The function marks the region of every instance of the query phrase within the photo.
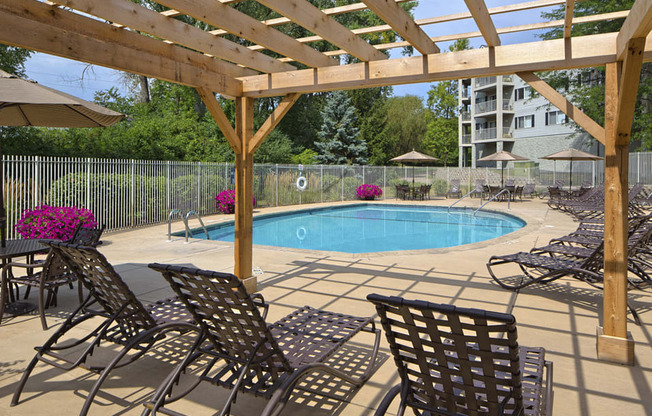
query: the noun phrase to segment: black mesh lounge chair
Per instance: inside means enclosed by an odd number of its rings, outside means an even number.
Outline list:
[[[460,188],[460,180],[458,179],[452,179],[450,182],[450,188],[446,195],[448,197],[446,198],[453,197],[460,198],[462,195]]]
[[[196,326],[191,324],[192,318],[178,299],[167,299],[145,306],[138,300],[102,254],[92,247],[75,245],[62,242],[47,242],[53,254],[61,257],[89,291],[89,295],[42,346],[36,347],[37,353],[24,372],[12,399],[11,406],[17,405],[24,387],[32,371],[39,361],[66,371],[81,367],[100,374],[99,378],[89,392],[80,414],[86,415],[98,391],[113,369],[126,366],[142,356],[168,332],[184,332],[196,330]],[[85,363],[96,349],[103,343],[116,344],[123,347],[106,366],[90,366]],[[68,331],[83,329],[91,324],[90,319],[101,322],[81,338],[67,336]]]
[[[526,183],[522,191],[522,196],[525,197],[529,198],[533,198],[537,196],[537,193],[535,189],[535,183]]]
[[[376,329],[372,317],[363,318],[314,309],[307,306],[299,309],[273,324],[267,324],[258,307],[262,305],[249,295],[240,280],[234,275],[169,265],[149,264],[150,268],[161,272],[201,327],[201,334],[188,355],[166,379],[158,389],[144,414],[151,410],[167,414],[180,414],[162,406],[184,396],[203,380],[232,390],[221,414],[227,414],[239,391],[247,392],[270,399],[262,415],[279,414],[285,405],[296,383],[305,376],[315,372],[328,373],[356,386],[362,385],[370,376],[379,348],[380,330]],[[376,333],[374,348],[365,373],[357,379],[324,363],[333,353],[360,331]],[[209,358],[209,363],[192,387],[172,397],[172,390],[187,367],[200,358]]]
[[[390,390],[377,409],[376,416],[383,415],[395,397],[400,394],[399,416],[404,414],[406,407],[410,407],[418,415],[525,415],[552,414],[552,363],[545,360],[545,349],[518,346],[515,320],[512,315],[473,309],[458,308],[452,305],[438,304],[370,294],[366,298],[375,304],[402,382]],[[544,366],[546,370],[544,393]]]
[[[485,180],[484,179],[476,179],[475,182],[475,188],[472,190],[471,195],[472,197],[479,196],[482,200],[484,196],[485,182]]]
[[[48,330],[45,314],[45,310],[51,305],[56,307],[57,301],[57,294],[59,287],[69,285],[72,289],[72,284],[77,280],[77,276],[71,271],[61,257],[50,251],[44,261],[33,264],[19,263],[9,263],[3,267],[1,287],[3,291],[9,291],[10,299],[18,299],[20,295],[19,286],[26,286],[24,298],[28,298],[32,286],[38,289],[38,301],[40,318],[43,330]],[[72,237],[68,242],[76,244],[93,246],[97,244],[104,228],[87,228],[80,225],[76,229]],[[24,268],[28,273],[21,276],[14,276],[13,268]],[[79,303],[83,301],[82,285],[78,283],[78,291]],[[0,321],[4,311],[4,302],[0,302]]]

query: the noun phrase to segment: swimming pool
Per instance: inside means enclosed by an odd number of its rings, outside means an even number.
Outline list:
[[[449,214],[445,207],[432,207],[380,204],[356,204],[336,207],[310,209],[255,217],[253,223],[253,244],[260,245],[351,253],[366,253],[451,247],[488,240],[510,233],[525,226],[525,222],[516,217],[502,213],[481,211],[474,216],[469,209],[451,209]],[[234,241],[234,224],[230,222],[209,227],[208,232],[211,240]],[[193,238],[206,238],[204,231],[193,231]]]

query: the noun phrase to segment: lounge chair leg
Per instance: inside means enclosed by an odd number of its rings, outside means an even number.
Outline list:
[[[11,401],[10,406],[15,406],[19,404],[20,396],[29,377],[39,360],[37,353],[32,360],[24,372],[18,385],[16,391],[15,391]]]
[[[395,398],[401,391],[401,384],[395,386],[385,395],[375,413],[374,412],[374,416],[380,416],[385,415],[389,407]],[[399,416],[403,414],[405,407],[402,401],[398,413]]]
[[[642,324],[638,315],[638,314],[628,301],[627,305],[632,315],[637,326],[641,326]]]

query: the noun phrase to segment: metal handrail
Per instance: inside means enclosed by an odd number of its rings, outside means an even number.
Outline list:
[[[173,241],[171,239],[171,224],[172,218],[174,214],[178,214],[182,221],[183,221],[183,216],[180,210],[178,209],[175,209],[171,210],[168,216],[168,237],[167,242]]]
[[[475,188],[460,198],[450,205],[448,207],[447,212],[449,213],[451,208],[459,202],[465,198],[471,195],[471,194],[479,191],[482,192],[482,189],[481,189],[477,187]]]
[[[191,210],[186,215],[184,219],[185,229],[186,229],[185,236],[185,243],[188,243],[189,233],[190,235],[189,221],[188,223],[189,218],[193,215],[195,215],[199,221],[201,226],[203,230],[206,235],[207,240],[210,240],[210,238],[206,228],[198,212]]]
[[[487,204],[492,201],[500,195],[506,192],[508,193],[508,210],[510,210],[511,196],[511,192],[507,189],[503,189],[495,195],[491,197],[488,201],[483,204],[477,209],[473,212],[474,217],[476,215],[475,214]]]

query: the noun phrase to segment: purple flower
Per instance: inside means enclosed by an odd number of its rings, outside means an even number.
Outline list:
[[[80,223],[86,227],[96,227],[97,223],[91,211],[85,208],[71,207],[58,207],[43,205],[30,210],[23,211],[20,219],[15,226],[16,232],[24,238],[29,239],[41,239],[39,238],[67,240],[72,237],[74,230]]]
[[[219,193],[215,198],[216,202],[216,206],[219,211],[226,214],[230,214],[235,212],[235,190],[226,190]],[[255,197],[253,197],[253,204],[255,207],[256,203]]]
[[[362,199],[373,198],[378,197],[382,195],[382,190],[379,186],[367,184],[362,184],[357,189],[357,198]]]

